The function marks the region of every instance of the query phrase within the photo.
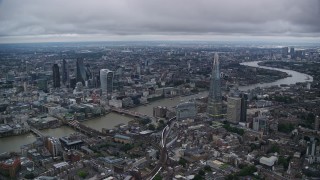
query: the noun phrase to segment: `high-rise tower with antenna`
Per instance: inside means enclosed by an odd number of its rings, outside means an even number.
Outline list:
[[[215,53],[214,58],[212,72],[208,100],[207,112],[210,117],[215,118],[221,118],[222,114],[222,102],[221,87],[220,76],[219,61],[219,57],[217,53]]]

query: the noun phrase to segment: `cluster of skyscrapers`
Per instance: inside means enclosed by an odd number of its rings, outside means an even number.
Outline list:
[[[108,69],[101,69],[100,72],[99,76],[94,76],[91,70],[89,65],[84,65],[83,60],[84,59],[78,58],[76,61],[76,73],[74,78],[70,78],[69,68],[68,64],[65,59],[63,59],[61,68],[62,70],[60,75],[60,70],[59,65],[55,63],[52,67],[53,77],[53,88],[57,88],[61,87],[61,81],[64,86],[74,88],[78,82],[81,82],[83,86],[87,86],[86,87],[94,85],[94,87],[100,87],[101,84],[101,86],[102,92],[109,95],[111,94],[113,90],[113,86],[114,72]]]
[[[289,48],[290,47],[283,47],[282,50],[282,58],[288,58],[289,55],[291,59],[302,58],[306,57],[305,56],[305,51],[303,50],[298,50],[293,47]]]
[[[241,94],[240,97],[229,97],[227,107],[227,113],[223,113],[222,102],[221,83],[219,61],[219,57],[216,52],[214,55],[210,86],[208,99],[207,112],[210,117],[214,119],[219,119],[226,118],[230,123],[246,122],[246,117],[247,97],[245,94]],[[80,83],[84,86],[89,86],[92,82],[99,83],[100,88],[101,86],[102,93],[110,97],[113,91],[114,87],[114,83],[117,84],[114,80],[118,73],[114,73],[114,72],[108,69],[101,69],[98,77],[94,77],[90,69],[90,65],[84,65],[83,59],[78,58],[76,62],[76,77],[70,79],[69,69],[66,60],[63,60],[61,68],[62,68],[62,75],[60,80],[60,73],[58,64],[54,64],[52,68],[53,74],[53,87],[58,89],[61,85],[60,82],[62,78],[62,85],[73,87],[75,84]],[[96,80],[92,79],[96,78]]]

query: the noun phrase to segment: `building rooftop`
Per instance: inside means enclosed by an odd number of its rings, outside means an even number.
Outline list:
[[[81,139],[73,137],[69,137],[67,136],[65,137],[61,137],[60,140],[68,145],[74,145],[72,144],[82,143],[83,141]]]
[[[53,166],[58,169],[59,168],[70,165],[66,162],[61,162],[59,163],[53,165]]]
[[[278,159],[276,156],[272,156],[268,158],[266,157],[261,157],[259,161],[260,163],[268,166],[273,166]]]
[[[128,140],[132,140],[131,139],[130,137],[118,134],[117,133],[114,137],[116,138]]]
[[[114,164],[122,162],[124,160],[122,158],[118,158],[113,156],[110,156],[106,157],[100,157],[99,159],[109,164]]]

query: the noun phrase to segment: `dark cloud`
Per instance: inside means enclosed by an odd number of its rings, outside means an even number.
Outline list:
[[[37,37],[56,36],[63,37],[71,35],[87,37],[93,36],[134,35],[223,35],[268,36],[286,36],[319,37],[320,31],[320,1],[316,0],[300,1],[302,0],[270,0],[266,1],[252,0],[225,0],[221,1],[207,0],[95,0],[88,1],[82,0],[30,0],[26,1],[14,0],[0,0],[0,35],[2,39],[13,37],[17,38],[27,36]]]

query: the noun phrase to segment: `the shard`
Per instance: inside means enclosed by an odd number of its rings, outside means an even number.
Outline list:
[[[222,116],[222,101],[221,88],[220,75],[219,62],[219,58],[217,53],[215,53],[214,58],[212,72],[208,100],[207,112],[209,116],[215,119],[221,118]]]

